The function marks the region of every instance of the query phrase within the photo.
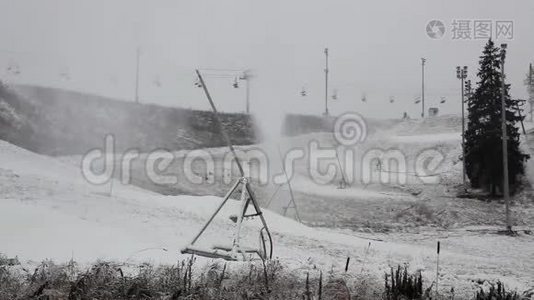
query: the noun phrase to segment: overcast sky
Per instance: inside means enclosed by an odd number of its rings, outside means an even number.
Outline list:
[[[233,1],[214,0],[202,1],[67,0],[63,1],[41,0],[0,0],[0,75],[3,80],[14,83],[31,83],[91,92],[132,101],[134,94],[136,47],[141,47],[140,68],[140,101],[165,105],[207,109],[207,104],[201,90],[194,86],[194,68],[209,69],[252,70],[251,89],[251,110],[256,113],[273,110],[318,114],[324,110],[324,47],[330,50],[330,96],[337,90],[338,100],[330,100],[329,107],[334,115],[350,109],[372,117],[400,117],[404,111],[417,118],[422,108],[412,100],[421,94],[421,57],[426,57],[426,105],[438,107],[442,113],[459,113],[460,84],[455,73],[455,65],[468,65],[470,78],[475,75],[479,56],[486,39],[453,40],[453,20],[490,20],[495,38],[496,21],[513,21],[513,38],[500,37],[495,43],[507,42],[509,47],[506,69],[514,97],[526,97],[523,81],[529,62],[534,61],[534,1],[449,1],[363,1],[347,0],[255,1],[251,0]],[[232,74],[228,77],[207,77],[208,86],[222,111],[243,111],[245,106],[245,83],[234,90]],[[431,39],[426,32],[427,23],[434,19],[443,21],[446,33],[439,39]],[[8,70],[9,66],[19,66],[20,75]],[[309,95],[302,97],[299,92],[304,87]],[[446,104],[439,104],[440,97],[446,97]],[[360,100],[365,92],[367,103]],[[391,96],[396,100],[392,105],[389,101]]]

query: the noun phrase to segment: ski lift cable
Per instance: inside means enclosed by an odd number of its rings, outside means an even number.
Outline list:
[[[212,71],[217,72],[236,72],[234,73],[241,72],[245,72],[249,70],[239,69],[228,69],[210,68],[202,68],[198,70],[204,73]]]
[[[454,172],[452,171],[445,171],[429,174],[423,175],[419,175],[415,172],[397,171],[385,170],[381,168],[380,168],[376,170],[383,173],[396,174],[404,174],[409,176],[420,177],[418,178],[425,177],[432,177],[444,174],[451,174]]]
[[[247,80],[250,75],[246,73],[250,72],[250,70],[245,70],[223,69],[212,69],[206,68],[208,69],[199,69],[203,74],[203,76],[208,77],[236,77],[241,80]]]

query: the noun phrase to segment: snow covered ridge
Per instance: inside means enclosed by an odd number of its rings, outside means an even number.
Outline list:
[[[312,137],[303,145],[282,149],[266,149],[265,145],[240,147],[237,152],[239,158],[245,162],[245,174],[261,185],[286,183],[287,177],[280,171],[285,170],[290,179],[295,175],[295,165],[306,165],[307,175],[315,184],[330,184],[342,180],[347,184],[367,185],[372,183],[391,184],[405,184],[409,181],[421,184],[437,184],[441,182],[444,166],[449,167],[444,162],[451,159],[451,147],[443,148],[440,143],[457,144],[461,135],[457,132],[409,136],[392,136],[387,133],[376,133],[376,129],[369,137],[366,121],[358,113],[347,113],[336,118],[334,124],[334,134],[322,134],[323,138]],[[142,160],[144,176],[155,185],[174,185],[180,180],[185,180],[192,184],[213,184],[216,178],[223,178],[224,184],[229,184],[237,171],[233,155],[228,151],[201,149],[176,152],[158,150],[142,154],[139,149],[131,149],[123,153],[117,153],[115,148],[116,140],[113,135],[107,135],[103,142],[103,148],[92,149],[81,158],[82,173],[89,183],[103,184],[109,181],[119,170],[122,183],[130,183],[132,165]],[[402,147],[402,143],[420,145],[424,144],[433,145],[426,147]],[[169,167],[179,164],[178,168],[173,167],[173,172],[168,172]]]
[[[137,105],[123,101],[91,94],[52,88],[27,85],[16,85],[12,87],[4,87],[9,96],[8,103],[31,129],[34,133],[11,132],[17,137],[9,140],[22,147],[40,153],[50,155],[73,155],[82,154],[96,147],[101,148],[106,134],[113,134],[117,151],[123,152],[135,148],[142,152],[149,152],[156,149],[166,149],[173,151],[220,146],[224,145],[219,131],[211,116],[211,112],[184,110],[147,104]],[[416,135],[458,131],[458,117],[442,116],[420,123],[415,120],[388,120],[366,119],[368,135],[395,127],[396,135]],[[242,114],[231,114],[221,113],[222,120],[234,143],[238,145],[248,145],[258,142],[260,133],[256,127],[254,119],[250,119]],[[283,122],[282,130],[286,134],[291,135],[330,131],[334,128],[331,121],[325,122],[324,118],[309,115],[287,115]]]
[[[88,93],[52,88],[28,85],[17,85],[11,86],[1,85],[0,95],[23,119],[29,128],[25,131],[15,130],[5,133],[0,130],[0,138],[11,141],[21,147],[40,153],[50,155],[65,155],[82,154],[99,145],[106,134],[114,134],[117,138],[115,147],[121,151],[135,147],[145,152],[160,148],[176,150],[223,146],[224,142],[214,121],[212,112],[172,107],[166,107],[153,104],[138,104]],[[221,113],[221,119],[234,143],[244,145],[255,143],[257,139],[254,121],[250,116],[239,113]],[[8,139],[12,134],[16,137]]]
[[[39,153],[56,156],[82,154],[96,147],[101,147],[102,140],[106,134],[113,134],[116,138],[116,150],[123,151],[134,147],[143,152],[149,152],[160,148],[172,150],[191,149],[223,146],[224,142],[211,112],[205,111],[162,106],[144,103],[138,104],[88,93],[41,86],[26,85],[2,86],[0,88],[0,95],[15,111],[29,128],[23,133],[19,131],[3,132],[0,128],[0,138],[11,141],[19,146]],[[254,117],[241,113],[231,113],[221,112],[220,117],[234,144],[239,145],[249,145],[258,142],[260,133]],[[331,126],[323,123],[323,117],[300,115],[287,115],[282,126],[287,134],[331,130]],[[0,108],[0,118],[5,108]],[[15,138],[7,138],[15,134]]]

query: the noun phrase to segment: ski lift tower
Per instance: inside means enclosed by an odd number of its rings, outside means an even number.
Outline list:
[[[422,82],[421,91],[421,98],[422,108],[421,117],[424,118],[425,114],[425,95],[424,78],[425,80],[424,72],[425,68],[426,58],[421,58],[421,63],[422,71],[421,76],[422,74],[421,80],[422,78],[421,84]]]
[[[465,149],[465,119],[464,98],[465,90],[464,81],[467,77],[468,70],[467,66],[462,66],[464,67],[457,66],[456,71],[457,79],[460,79],[461,83],[461,106],[462,128],[462,180],[464,192],[467,192],[466,179],[466,175],[465,158],[466,154]]]
[[[135,92],[134,99],[135,103],[139,104],[139,84],[140,60],[141,51],[140,47],[137,47],[136,50],[136,65],[135,84]]]
[[[528,86],[529,101],[530,115],[530,122],[534,121],[533,120],[534,92],[534,70],[532,64],[533,63],[529,64]]]
[[[241,80],[245,81],[246,83],[246,114],[250,114],[250,81],[251,75],[249,70],[245,70],[239,78]]]
[[[328,75],[329,71],[328,64],[329,53],[328,52],[328,48],[326,48],[324,49],[325,59],[325,70],[324,68],[325,74],[325,110],[324,115],[327,116],[329,115],[328,106]]]

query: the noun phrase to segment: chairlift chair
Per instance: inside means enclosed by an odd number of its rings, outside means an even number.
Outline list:
[[[63,72],[59,74],[60,78],[64,80],[70,80],[70,75],[68,73],[64,72]]]
[[[337,94],[337,90],[334,90],[334,91],[331,97],[332,97],[332,100],[337,100],[338,98]]]
[[[19,65],[16,63],[11,62],[7,68],[7,71],[12,74],[15,75],[19,75],[21,73]]]
[[[237,77],[235,77],[233,85],[234,88],[239,88],[238,80]]]

